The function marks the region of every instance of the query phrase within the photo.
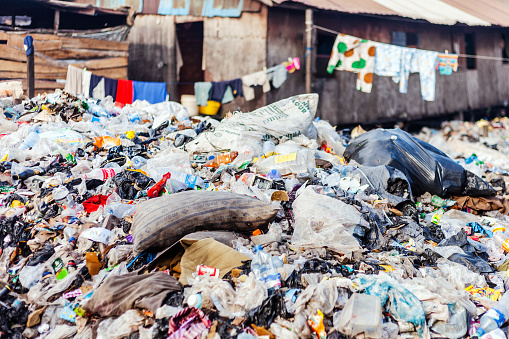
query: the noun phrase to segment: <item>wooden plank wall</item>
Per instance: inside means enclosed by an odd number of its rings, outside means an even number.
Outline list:
[[[176,34],[175,25],[173,16],[150,15],[137,15],[135,19],[134,25],[131,29],[129,36],[130,47],[129,52],[129,79],[140,81],[162,82],[171,83],[167,86],[167,90],[170,96],[170,100],[179,101],[175,84],[176,80],[176,50],[175,46]]]
[[[120,42],[83,38],[76,38],[66,37],[50,34],[30,34],[34,38],[35,60],[35,84],[36,94],[53,91],[57,88],[63,88],[64,84],[56,80],[66,79],[68,65],[71,64],[77,67],[84,68],[98,75],[116,79],[127,79],[128,53],[129,44],[125,42]],[[24,91],[26,88],[26,56],[22,46],[26,34],[6,32],[0,31],[0,40],[6,41],[6,44],[0,44],[0,79],[16,79],[23,80]]]
[[[502,64],[502,61],[483,60],[477,59],[477,68],[472,70],[463,69],[449,76],[437,75],[436,90],[436,100],[432,102],[423,101],[420,91],[420,79],[418,74],[410,75],[407,95],[399,93],[399,87],[388,77],[374,77],[372,92],[368,94],[355,90],[356,74],[345,72],[335,72],[335,78],[313,78],[313,91],[320,95],[318,116],[335,124],[369,123],[387,121],[410,120],[494,106],[509,100],[509,64]],[[475,33],[476,55],[501,57],[501,28],[433,25],[404,20],[388,20],[364,16],[315,11],[314,16],[315,24],[344,33],[384,43],[391,43],[391,31],[403,31],[414,32],[419,35],[419,48],[438,51],[453,50],[451,36],[462,36],[466,33]],[[302,22],[293,31],[288,25],[291,15],[295,20],[299,15],[271,7],[268,18],[268,58],[274,60],[291,50],[304,51],[302,39],[295,31],[305,31]],[[269,96],[268,104],[277,99],[303,93],[304,79],[299,84],[282,86],[277,92],[276,96]],[[299,16],[303,23],[303,10]]]
[[[260,71],[267,66],[267,6],[262,6],[259,13],[242,13],[241,18],[204,18],[204,56],[206,68],[205,73],[205,81],[223,81],[236,79],[248,74]],[[223,113],[240,109],[244,111],[250,111],[262,106],[266,105],[266,96],[262,94],[261,87],[255,89],[255,100],[245,101],[243,97],[238,97],[229,104],[222,105],[221,109]]]

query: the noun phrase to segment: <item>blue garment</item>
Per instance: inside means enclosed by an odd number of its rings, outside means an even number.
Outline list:
[[[196,102],[198,106],[207,106],[207,102],[209,97],[210,90],[212,86],[212,82],[196,82],[194,85],[195,96],[196,98]]]
[[[267,74],[270,82],[271,81],[272,82],[272,86],[275,88],[279,88],[286,81],[288,72],[284,64],[280,64],[267,69]]]
[[[421,95],[425,101],[435,101],[436,68],[438,52],[403,47],[379,43],[376,43],[375,68],[375,74],[382,76],[392,76],[394,82],[399,83],[399,89],[400,93],[407,93],[408,81],[409,74],[418,72],[420,74],[421,90]]]
[[[166,101],[168,95],[165,82],[149,82],[133,81],[133,102],[137,100],[145,100],[152,104],[161,102]]]
[[[232,101],[234,97],[239,96],[243,96],[242,83],[241,78],[227,81],[216,82],[212,82],[212,86],[210,92],[210,100],[226,103]],[[225,94],[230,86],[231,87],[231,91],[225,99]]]

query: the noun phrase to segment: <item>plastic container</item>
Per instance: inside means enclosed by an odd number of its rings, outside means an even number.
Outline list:
[[[131,159],[131,166],[136,169],[140,169],[141,168],[147,163],[147,159],[143,158],[145,157],[138,156],[136,156]]]
[[[206,167],[218,168],[222,165],[231,163],[238,156],[238,152],[231,152],[227,153],[219,154],[212,159],[206,162],[203,166]]]
[[[376,296],[364,294],[354,293],[346,303],[340,317],[337,327],[340,332],[350,337],[354,337],[361,333],[365,333],[365,337],[372,338],[382,338],[382,310],[380,298]]]
[[[57,203],[61,204],[64,208],[65,209],[74,209],[76,205],[73,198],[72,197],[69,193],[69,190],[64,186],[59,186],[54,189],[52,193],[53,197]]]
[[[494,232],[493,233],[493,240],[496,246],[503,249],[507,252],[509,252],[509,234],[505,231],[496,231]]]
[[[275,263],[271,255],[263,251],[261,245],[256,245],[254,249],[255,253],[254,257],[251,263],[251,270],[254,274],[257,280],[264,282],[266,287],[269,291],[279,289],[281,286],[281,278],[279,273],[278,273],[274,264]]]
[[[104,181],[107,179],[112,177],[119,172],[121,172],[117,169],[113,168],[98,168],[100,169],[95,169],[90,172],[86,174],[84,174],[85,179],[96,179]]]
[[[508,320],[509,316],[509,291],[506,291],[502,297],[493,308],[489,309],[480,319],[480,326],[476,332],[476,336],[480,337],[499,328]]]
[[[40,137],[39,131],[37,130],[35,130],[31,132],[23,139],[23,141],[19,147],[17,147],[21,150],[25,150],[31,148],[36,144]]]
[[[297,174],[304,173],[309,173],[316,167],[315,162],[314,152],[308,149],[300,150],[296,152],[280,155],[272,156],[255,162],[255,166],[263,175],[274,169],[278,171],[283,175],[291,173]]]
[[[196,102],[196,98],[195,95],[182,95],[181,98],[181,103],[187,110],[190,117],[193,116],[197,116],[198,114],[198,106]]]
[[[217,114],[221,105],[221,103],[219,102],[209,100],[208,102],[207,100],[207,106],[199,106],[199,108],[198,110],[200,114],[210,115],[214,115]]]

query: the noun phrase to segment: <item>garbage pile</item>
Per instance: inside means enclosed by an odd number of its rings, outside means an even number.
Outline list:
[[[509,313],[508,273],[509,265],[509,205],[507,201],[509,174],[509,120],[446,123],[440,131],[425,129],[416,137],[398,129],[338,131],[327,122],[315,118],[319,95],[309,94],[292,97],[248,113],[230,112],[221,122],[203,116],[190,117],[184,107],[174,101],[155,104],[139,101],[119,108],[109,96],[102,101],[80,98],[58,91],[23,101],[0,100],[0,338],[318,338],[506,338]]]

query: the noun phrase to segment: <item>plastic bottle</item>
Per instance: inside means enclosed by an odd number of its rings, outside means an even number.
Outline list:
[[[256,245],[254,249],[255,253],[254,257],[251,263],[251,270],[254,274],[257,279],[264,282],[268,290],[275,290],[281,288],[281,279],[279,274],[274,266],[274,262],[271,255],[263,251],[261,245]]]
[[[504,231],[495,231],[497,232],[493,232],[493,240],[496,246],[503,249],[507,252],[509,252],[509,234]]]
[[[508,320],[509,316],[509,291],[506,291],[502,297],[493,308],[489,309],[480,319],[480,326],[476,332],[476,336],[480,337],[499,328]]]
[[[221,165],[231,163],[238,156],[238,152],[230,152],[228,153],[220,154],[205,163],[204,166],[207,167],[219,168]]]
[[[24,150],[31,148],[36,144],[40,137],[38,129],[35,129],[26,136],[21,144],[17,149]]]
[[[75,228],[68,226],[67,225],[64,229],[64,237],[70,244],[74,245],[76,242],[76,238],[78,234],[78,232]]]
[[[74,209],[76,205],[73,198],[72,197],[69,193],[69,190],[64,186],[59,186],[54,189],[52,193],[53,197],[57,203],[63,205],[64,209]]]
[[[192,175],[176,171],[171,171],[171,179],[174,180],[181,182],[185,184],[190,188],[194,188],[197,186],[201,188],[205,188],[208,186],[202,178]]]
[[[12,180],[15,181],[20,180],[24,180],[33,176],[37,175],[41,175],[45,173],[46,171],[47,170],[42,167],[38,166],[37,167],[27,168],[21,172],[16,174],[12,174]]]
[[[136,156],[131,159],[131,166],[136,169],[140,169],[141,168],[147,163],[147,159],[143,158],[145,157],[138,156]]]
[[[268,140],[263,143],[263,154],[265,154],[270,153],[275,151],[275,144],[272,140]]]
[[[506,328],[503,330],[499,328],[496,329],[483,335],[480,339],[506,339],[507,337],[507,328]]]
[[[95,169],[90,172],[86,174],[84,174],[85,179],[96,179],[104,181],[107,179],[112,177],[119,172],[120,172],[120,170],[113,168],[98,168],[100,169]]]

